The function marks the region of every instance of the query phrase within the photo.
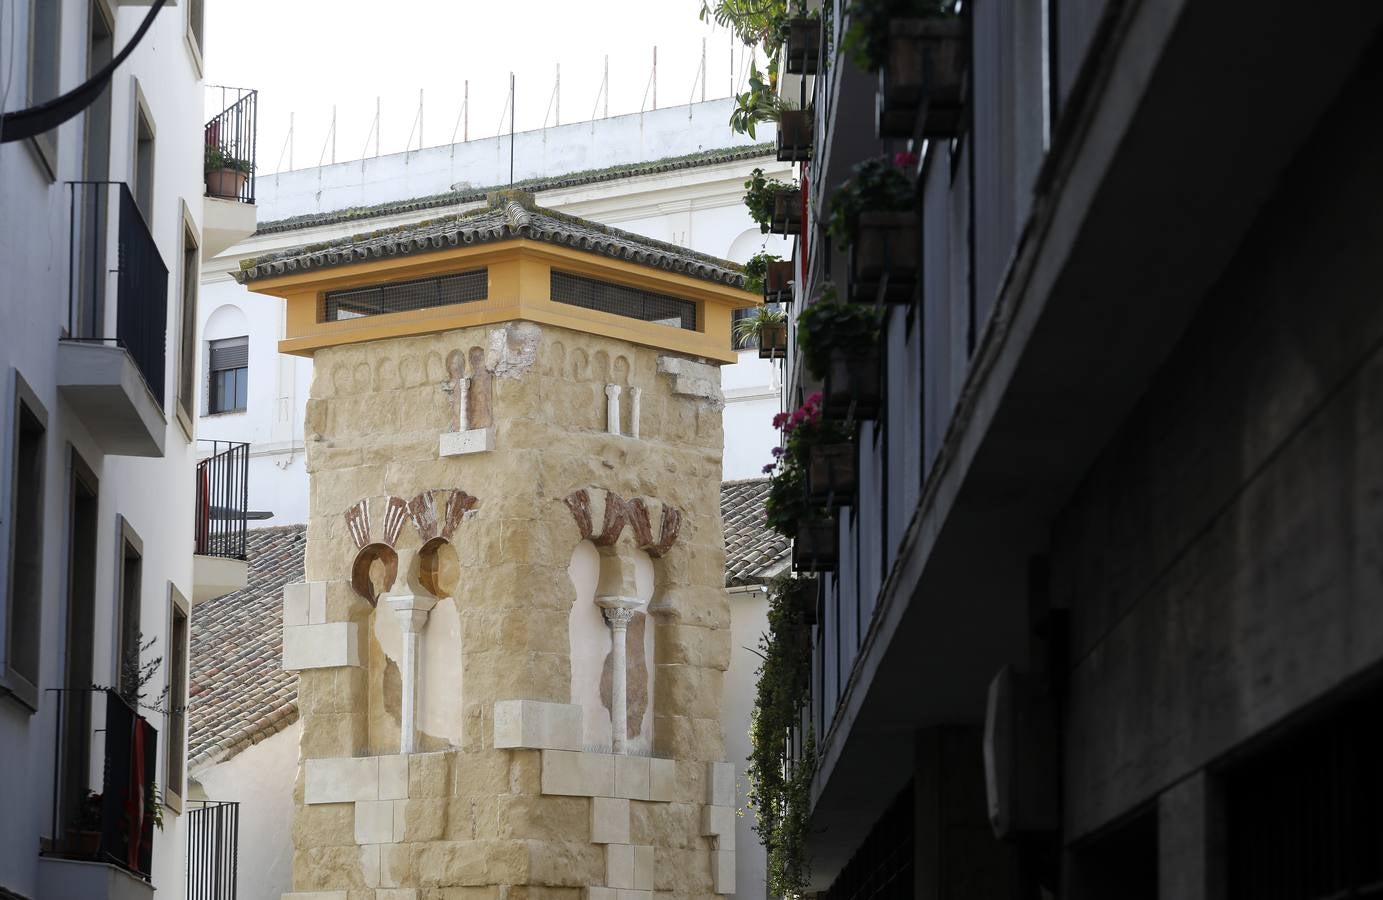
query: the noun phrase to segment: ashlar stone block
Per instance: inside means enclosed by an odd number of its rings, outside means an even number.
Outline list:
[[[379,784],[377,796],[379,800],[399,800],[408,798],[408,784],[409,780],[408,759],[406,755],[379,756]]]
[[[304,799],[305,804],[336,803],[377,800],[379,787],[379,761],[377,757],[309,759],[304,761],[305,772]]]
[[[338,622],[285,627],[283,633],[283,668],[288,671],[361,665],[358,624],[349,622]]]
[[[710,762],[708,766],[708,795],[705,802],[712,805],[733,807],[735,803],[735,771],[734,764],[730,762]]]
[[[608,844],[605,848],[605,886],[615,888],[633,888],[635,880],[635,849],[633,845],[625,844]]]
[[[286,584],[283,590],[283,614],[285,626],[300,626],[312,624],[326,624],[327,582],[321,581]]]
[[[736,877],[735,873],[736,859],[736,852],[732,850],[715,850],[711,852],[713,891],[717,894],[730,894],[735,893]]]
[[[654,889],[654,847],[650,845],[636,845],[634,849],[634,889],[650,891]]]
[[[419,890],[411,888],[388,888],[386,889],[377,889],[374,894],[375,900],[419,900]]]
[[[591,842],[598,844],[628,844],[630,840],[630,800],[605,797],[594,797],[592,801],[591,814]]]
[[[705,805],[702,807],[701,830],[702,836],[714,836],[719,837],[733,835],[735,827],[735,811],[733,807]]]
[[[360,855],[359,859],[362,878],[367,887],[375,888],[380,886],[380,846],[376,844],[369,844],[360,847]]]
[[[588,886],[583,889],[583,900],[618,900],[617,896],[618,892],[617,889],[599,886]]]
[[[347,892],[343,890],[341,891],[328,891],[296,892],[284,893],[280,895],[281,900],[348,900]]]
[[[356,844],[365,845],[391,843],[395,841],[394,814],[394,801],[367,800],[355,803],[355,824],[354,835]]]
[[[616,900],[652,900],[653,896],[652,891],[646,890],[633,890],[621,889],[616,892]]]
[[[445,457],[486,452],[493,450],[495,446],[495,429],[491,427],[441,433],[439,444],[439,457]]]
[[[581,749],[583,711],[579,705],[527,700],[500,700],[494,704],[494,741],[496,749],[528,749],[577,751]]]
[[[614,795],[614,757],[610,755],[575,751],[543,750],[542,758],[541,789],[543,794],[572,796],[609,797]]]
[[[621,755],[614,758],[615,770],[615,796],[628,799],[643,800],[650,800],[650,779],[651,767],[649,758]]]
[[[672,802],[676,797],[676,761],[671,759],[650,758],[650,777],[649,800],[661,802]]]

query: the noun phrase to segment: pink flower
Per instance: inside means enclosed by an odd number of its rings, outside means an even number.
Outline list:
[[[773,417],[772,426],[776,429],[782,428],[782,426],[788,421],[788,414],[785,412],[780,412]]]
[[[775,468],[775,463],[771,463],[766,465],[762,468],[762,472],[767,475],[772,473]]]
[[[774,447],[771,452],[772,456],[776,459],[781,457],[785,451],[783,447]]]
[[[809,395],[806,399],[804,406],[817,406],[821,404],[823,397],[821,392],[817,391]]]
[[[915,166],[918,162],[918,155],[910,151],[898,151],[894,157],[894,165],[900,168],[906,168]]]

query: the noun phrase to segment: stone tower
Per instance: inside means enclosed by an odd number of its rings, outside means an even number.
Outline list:
[[[293,899],[366,900],[521,898],[651,900],[653,893],[704,898],[734,891],[734,765],[722,760],[721,683],[730,652],[719,494],[722,430],[718,364],[731,361],[730,313],[755,302],[732,264],[536,207],[530,195],[503,191],[476,212],[245,261],[241,281],[287,302],[287,331],[279,349],[315,357],[305,433],[312,494],[305,582],[284,589],[283,662],[297,673],[302,735],[294,828]]]

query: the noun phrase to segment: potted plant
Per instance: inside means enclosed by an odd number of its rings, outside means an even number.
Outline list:
[[[88,790],[77,810],[73,827],[68,836],[69,846],[67,852],[72,856],[83,859],[95,859],[100,853],[103,825],[102,813],[103,805],[103,794]]]
[[[823,438],[823,442],[813,444],[808,448],[807,479],[809,498],[833,508],[849,505],[853,502],[857,488],[857,461],[856,444],[849,439],[848,433],[835,434],[833,439]],[[836,430],[843,430],[836,424]]]
[[[780,109],[778,116],[778,126],[776,138],[777,159],[781,162],[798,162],[810,160],[813,140],[813,109]]]
[[[830,232],[840,243],[850,245],[850,299],[859,302],[874,302],[882,284],[886,287],[883,300],[894,302],[909,302],[919,273],[921,246],[913,182],[908,172],[916,163],[916,156],[903,151],[891,159],[880,157],[866,160],[853,167],[852,176],[837,188],[832,198]]]
[[[792,559],[794,570],[801,572],[833,572],[838,564],[838,538],[835,518],[823,515],[804,519],[799,522],[793,545]]]
[[[204,167],[206,191],[209,196],[227,199],[235,199],[240,196],[254,165],[248,161],[239,159],[222,152],[218,145],[208,144],[205,149]]]
[[[763,279],[763,287],[764,299],[766,303],[787,303],[792,301],[792,286],[794,279],[794,264],[791,260],[783,261],[774,261],[767,263]]]
[[[808,307],[798,319],[798,341],[806,367],[824,382],[822,411],[826,417],[839,420],[876,418],[882,401],[881,362],[879,347],[880,312],[876,308],[837,302],[833,288],[827,285],[820,301]]]
[[[790,74],[817,74],[821,52],[822,34],[822,21],[819,15],[797,16],[786,20],[784,27],[785,34],[784,49],[785,69]]]
[[[774,264],[781,262],[781,256],[762,250],[752,256],[743,266],[744,282],[743,286],[746,291],[753,293],[762,293],[766,291],[766,274]]]
[[[749,348],[757,342],[760,358],[769,359],[786,358],[786,315],[781,309],[765,305],[756,309],[752,315],[736,320],[733,329],[737,345],[741,348]]]
[[[787,105],[778,95],[777,84],[777,59],[770,59],[767,72],[760,72],[751,60],[746,91],[734,97],[735,104],[729,122],[732,131],[755,138],[757,124],[770,121],[777,121]]]
[[[961,118],[965,68],[968,52],[966,19],[952,11],[951,3],[932,1],[912,4],[918,8],[911,16],[892,18],[888,24],[884,58],[879,69],[879,90],[876,96],[876,126],[879,137],[951,138],[958,134]]]
[[[744,184],[746,190],[744,201],[753,220],[759,224],[762,233],[794,234],[795,229],[800,227],[800,215],[801,194],[797,184],[767,177],[761,168],[755,168]],[[787,219],[795,214],[796,220],[790,223],[794,231],[780,230]]]

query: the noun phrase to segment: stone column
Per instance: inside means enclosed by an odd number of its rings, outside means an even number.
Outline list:
[[[402,687],[400,733],[400,753],[407,754],[417,751],[417,703],[419,672],[419,654],[421,634],[431,611],[437,602],[437,598],[409,593],[385,596],[385,600],[398,616],[403,633]]]
[[[605,393],[608,399],[607,406],[607,432],[613,434],[620,434],[620,404],[619,399],[621,388],[618,384],[606,384]]]
[[[612,638],[611,718],[612,732],[612,752],[616,754],[626,754],[627,734],[627,644],[626,639],[627,629],[639,601],[628,597],[597,597],[596,602],[601,608],[605,619],[611,630]]]
[[[469,398],[471,383],[471,377],[460,377],[457,382],[457,389],[458,397],[456,410],[457,420],[457,431],[462,432],[469,430]]]
[[[635,438],[640,438],[640,405],[642,389],[638,387],[631,387],[630,391],[631,399],[631,436]]]

